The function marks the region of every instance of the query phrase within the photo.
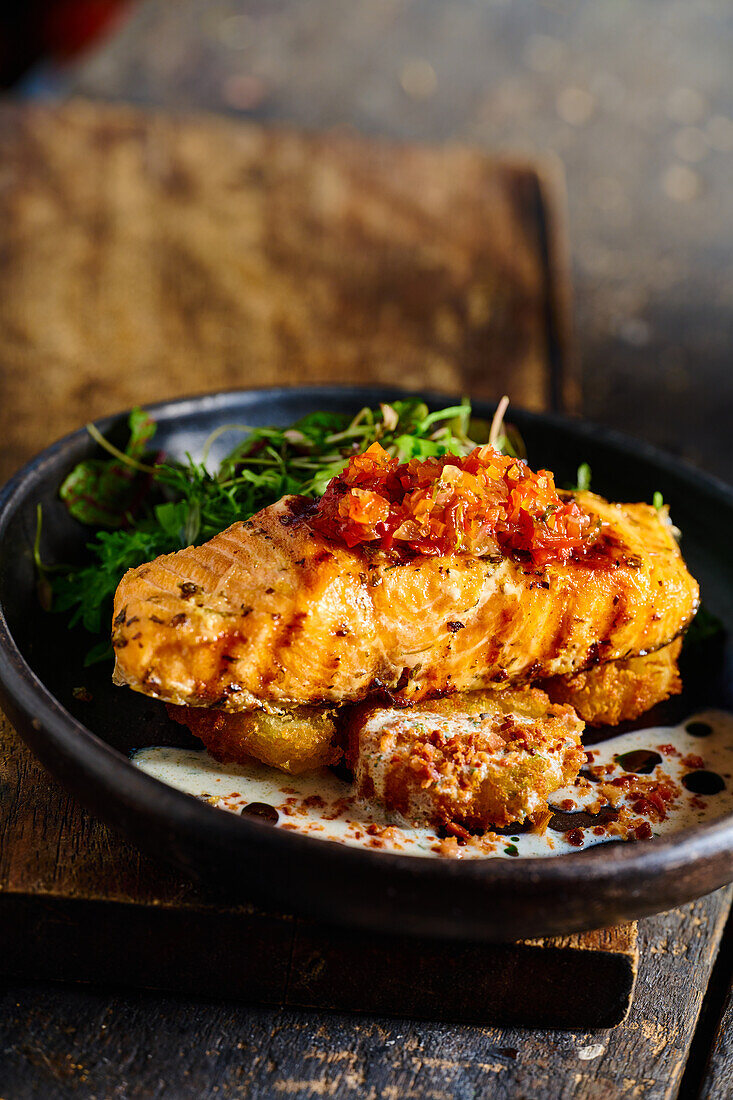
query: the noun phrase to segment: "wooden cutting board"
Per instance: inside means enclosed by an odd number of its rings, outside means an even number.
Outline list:
[[[213,389],[326,382],[385,383],[498,399],[505,391],[518,406],[576,410],[578,391],[568,347],[566,251],[558,227],[557,180],[550,168],[493,159],[472,149],[388,145],[343,134],[310,135],[204,118],[179,118],[77,102],[55,108],[0,104],[0,383],[0,478],[37,450],[88,419],[142,403]]]
[[[387,145],[344,134],[308,135],[201,118],[174,118],[78,102],[55,108],[0,105],[0,473],[5,477],[31,454],[86,420],[138,403],[223,387],[332,382],[396,383],[491,398],[506,392],[524,407],[576,409],[577,389],[568,342],[568,286],[563,238],[558,228],[558,180],[537,165],[498,161],[471,149]],[[635,925],[568,939],[472,948],[330,930],[287,915],[231,905],[153,863],[91,817],[48,778],[0,715],[0,968],[4,973],[190,991],[261,1001],[487,1023],[569,1027],[610,1026],[622,1019],[630,1003],[637,962]]]

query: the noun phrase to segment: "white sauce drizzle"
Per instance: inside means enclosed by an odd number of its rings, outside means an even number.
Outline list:
[[[614,839],[614,828],[624,836],[630,828],[612,825],[598,833],[590,826],[564,832],[548,827],[544,833],[515,831],[509,836],[490,833],[464,841],[441,839],[432,826],[413,826],[387,817],[377,808],[355,801],[349,785],[327,769],[294,777],[253,761],[244,765],[220,764],[205,751],[161,746],[140,749],[132,758],[137,767],[159,780],[226,811],[240,813],[252,803],[262,803],[279,811],[276,826],[340,843],[424,857],[451,856],[458,858],[533,857],[557,856]],[[698,713],[677,727],[655,727],[617,735],[588,748],[594,775],[605,765],[609,767],[601,783],[582,778],[553,794],[550,806],[567,812],[595,809],[608,800],[601,792],[606,792],[633,830],[641,827],[639,839],[667,835],[733,813],[733,714],[713,710]],[[663,760],[647,775],[639,776],[641,787],[660,782],[675,792],[666,803],[664,820],[654,808],[609,782],[631,774],[614,759],[635,749],[656,752]],[[723,789],[713,794],[695,794],[682,784],[683,777],[701,769],[716,774],[726,783]],[[711,728],[708,736],[696,736],[687,731],[694,722]]]

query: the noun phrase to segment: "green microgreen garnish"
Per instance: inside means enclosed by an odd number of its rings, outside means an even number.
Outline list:
[[[127,514],[133,510],[137,502],[147,489],[149,477],[155,474],[155,467],[141,462],[157,429],[150,415],[140,409],[134,409],[129,418],[130,437],[124,453],[105,439],[93,424],[86,425],[89,433],[115,460],[91,459],[78,464],[65,479],[60,490],[60,495],[72,516],[85,524],[102,527],[119,527],[124,525]]]
[[[591,481],[592,473],[591,468],[587,463],[583,463],[577,468],[576,479],[576,484],[573,488],[577,491],[589,491],[591,486]]]

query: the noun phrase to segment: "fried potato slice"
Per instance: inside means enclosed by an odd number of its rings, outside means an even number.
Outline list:
[[[614,725],[634,719],[672,695],[681,693],[682,685],[677,663],[683,640],[677,639],[669,645],[649,655],[617,661],[611,661],[575,675],[554,677],[543,681],[541,685],[553,702],[571,705],[585,723],[592,726]]]
[[[354,788],[359,797],[378,805],[410,822],[426,822],[458,832],[539,819],[547,809],[547,796],[574,779],[586,758],[580,739],[584,724],[569,706],[555,705],[539,689],[527,688],[521,690],[479,691],[404,708],[365,704],[356,708],[347,722],[347,762],[354,772]]]
[[[296,774],[337,763],[341,756],[341,749],[334,743],[335,725],[333,712],[323,708],[311,707],[300,707],[284,714],[269,714],[261,710],[231,713],[170,705],[166,708],[171,718],[188,727],[193,734],[201,740],[212,755],[219,761],[241,763],[251,757],[291,774]]]

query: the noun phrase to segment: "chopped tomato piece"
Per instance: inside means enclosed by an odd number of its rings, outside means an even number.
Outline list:
[[[318,505],[312,525],[326,536],[352,547],[362,544],[414,554],[439,555],[460,551],[477,556],[511,555],[527,557],[537,566],[584,556],[598,535],[598,524],[572,499],[563,499],[557,492],[552,474],[544,469],[534,473],[522,460],[502,455],[490,445],[478,447],[465,457],[454,455],[412,460],[401,464],[375,442],[367,451],[352,458],[343,472],[332,480]]]

